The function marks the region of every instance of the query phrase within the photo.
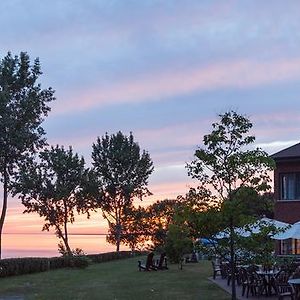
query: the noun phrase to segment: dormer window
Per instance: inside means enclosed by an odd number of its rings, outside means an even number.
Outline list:
[[[280,175],[280,182],[281,200],[300,200],[300,172],[294,172],[292,173],[284,173]]]

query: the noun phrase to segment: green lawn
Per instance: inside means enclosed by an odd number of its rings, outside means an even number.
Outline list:
[[[211,262],[203,261],[197,264],[188,264],[184,266],[183,270],[179,270],[177,265],[170,265],[170,269],[165,271],[149,272],[139,272],[137,269],[137,263],[138,257],[110,262],[90,265],[87,269],[82,270],[72,269],[63,269],[41,273],[5,278],[0,278],[0,298],[7,296],[20,296],[26,299],[68,299],[72,300],[79,299],[90,300],[95,299],[99,299],[103,300],[108,299],[112,300],[121,299],[129,300],[140,299],[144,300],[149,299],[199,299],[203,300],[208,299],[226,300],[231,298],[226,293],[207,279],[211,274]]]

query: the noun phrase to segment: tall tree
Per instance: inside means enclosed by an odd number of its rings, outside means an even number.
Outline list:
[[[169,225],[174,223],[174,217],[184,209],[184,204],[178,200],[172,200],[166,199],[164,200],[158,201],[146,207],[137,207],[132,206],[125,209],[122,221],[122,231],[121,242],[126,245],[130,246],[132,250],[137,248],[142,249],[149,249],[157,251],[165,251],[167,237],[167,233],[169,229]],[[115,229],[113,226],[109,232],[108,239],[110,243],[116,244],[115,236]]]
[[[229,211],[228,220],[228,226],[230,229],[230,244],[231,270],[233,275],[232,282],[232,299],[236,299],[236,295],[235,280],[234,276],[235,272],[235,239],[234,226],[238,225],[239,218],[236,219],[236,213],[234,205],[230,205],[236,198],[236,194],[241,187],[249,186],[259,192],[264,191],[270,188],[269,184],[270,180],[268,172],[272,170],[274,166],[274,162],[265,152],[258,148],[251,150],[248,146],[255,142],[255,136],[248,134],[253,125],[248,118],[233,111],[230,111],[220,115],[220,120],[212,125],[213,129],[211,133],[203,137],[204,148],[199,148],[195,153],[195,160],[191,163],[187,165],[189,175],[199,180],[201,188],[210,192],[222,202],[228,202]]]
[[[39,60],[37,58],[31,65],[29,56],[22,51],[19,56],[13,57],[9,52],[0,62],[0,167],[1,181],[3,185],[3,202],[0,220],[0,259],[1,257],[2,241],[1,237],[6,215],[8,195],[10,191],[10,184],[18,170],[19,164],[32,155],[45,144],[44,131],[41,125],[50,110],[48,103],[54,100],[54,92],[51,88],[43,89],[38,81],[41,71]]]
[[[129,246],[132,251],[145,249],[145,246],[149,240],[150,233],[150,226],[151,226],[148,222],[149,218],[147,210],[143,207],[140,206],[136,208],[132,205],[126,208],[122,217],[122,230],[121,243],[125,245]],[[116,245],[116,228],[113,226],[109,228],[109,233],[107,237],[107,241],[112,244]]]
[[[182,208],[182,204],[179,200],[165,199],[166,200],[157,201],[146,208],[148,218],[147,222],[148,226],[148,233],[154,250],[163,251],[166,245],[167,235],[170,225],[174,223],[174,217]]]
[[[71,146],[67,151],[62,147],[57,146],[40,152],[38,162],[31,162],[23,165],[17,177],[17,181],[14,186],[14,192],[19,194],[23,204],[26,208],[25,213],[37,212],[39,216],[44,218],[45,222],[42,230],[48,231],[52,226],[58,238],[62,240],[63,244],[59,244],[60,248],[65,249],[70,256],[72,253],[69,243],[68,236],[68,224],[74,222],[75,218],[75,211],[80,212],[89,212],[88,199],[87,188],[88,174],[89,170],[85,168],[85,163],[83,157],[79,157],[78,154],[74,154]]]
[[[96,198],[96,206],[102,209],[103,216],[108,222],[110,231],[114,232],[117,250],[119,252],[122,234],[123,230],[122,225],[122,221],[127,208],[131,206],[135,198],[142,200],[143,197],[151,194],[147,187],[149,175],[153,172],[153,164],[149,155],[145,150],[141,153],[139,145],[134,140],[132,133],[128,136],[124,135],[121,131],[110,136],[106,133],[102,138],[98,138],[96,143],[93,146],[92,154],[93,164],[93,170],[96,175],[99,186],[98,195]]]

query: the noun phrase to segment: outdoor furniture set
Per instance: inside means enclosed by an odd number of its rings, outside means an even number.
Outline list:
[[[268,296],[277,295],[279,300],[282,299],[300,300],[300,268],[293,271],[283,268],[279,268],[275,267],[267,269],[259,265],[237,265],[235,271],[236,284],[242,288],[242,296],[250,297],[249,295],[258,297],[263,295]],[[229,263],[221,263],[217,264],[212,260],[213,274],[214,280],[218,275],[223,279],[227,280],[227,285],[230,285],[232,280],[232,273]]]
[[[168,270],[167,262],[166,253],[161,253],[160,258],[156,260],[154,260],[154,254],[155,253],[151,252],[147,255],[146,264],[143,264],[139,259],[138,263],[138,267],[139,271],[143,271],[141,270],[148,271]]]

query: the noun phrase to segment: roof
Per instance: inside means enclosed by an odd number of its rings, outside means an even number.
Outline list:
[[[298,143],[292,146],[282,150],[270,156],[275,160],[278,159],[287,159],[300,158],[300,143]]]

